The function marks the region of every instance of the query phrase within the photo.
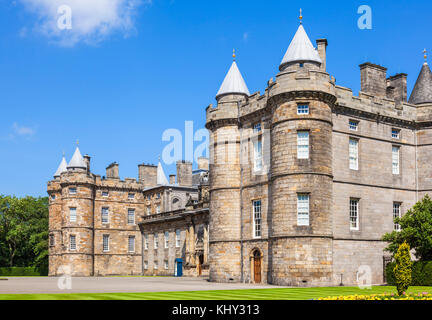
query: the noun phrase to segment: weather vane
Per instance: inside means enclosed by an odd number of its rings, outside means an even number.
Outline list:
[[[236,58],[236,56],[235,49],[233,49],[233,55],[232,55],[234,62]]]
[[[303,18],[302,14],[302,10],[300,7],[300,14],[299,18],[300,20],[300,24],[302,24],[302,20]]]
[[[78,148],[79,145],[79,141],[78,138],[76,142]]]
[[[427,63],[427,51],[425,48],[423,52],[424,54],[425,63]]]

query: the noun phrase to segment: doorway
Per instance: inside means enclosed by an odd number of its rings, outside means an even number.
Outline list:
[[[261,283],[261,261],[262,259],[261,254],[259,250],[255,250],[253,253],[253,275],[254,283]]]

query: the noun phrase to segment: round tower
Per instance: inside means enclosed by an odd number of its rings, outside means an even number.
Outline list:
[[[60,178],[61,174],[67,171],[67,163],[63,154],[62,160],[54,175],[54,179],[48,182],[47,190],[49,197],[49,269],[48,276],[55,276],[57,273],[59,268],[62,264],[62,227],[63,223],[62,214],[62,192],[60,182]]]
[[[94,229],[94,210],[93,206],[94,192],[94,180],[88,169],[88,165],[77,147],[75,152],[67,167],[67,171],[61,174],[60,178],[60,182],[62,190],[62,218],[63,222],[62,226],[63,236],[63,268],[62,272],[71,272],[73,276],[93,276],[94,271],[93,268],[94,263],[93,259],[94,247],[93,235]]]
[[[332,201],[332,106],[336,100],[334,84],[322,66],[323,62],[310,41],[302,25],[300,25],[280,65],[280,72],[269,88],[269,103],[271,111],[271,174],[272,178],[271,197],[271,223],[269,239],[269,251],[272,255],[269,278],[269,282],[280,285],[297,286],[327,285],[332,283],[332,217],[331,213]]]
[[[217,103],[216,109],[211,106],[207,108],[207,120],[206,127],[210,133],[210,175],[209,179],[210,193],[209,256],[210,272],[210,281],[225,282],[234,281],[238,282],[241,280],[240,209],[240,137],[238,117],[239,106],[249,95],[248,89],[235,61],[234,61],[216,97]]]

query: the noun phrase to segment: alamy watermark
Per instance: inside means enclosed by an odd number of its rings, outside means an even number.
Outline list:
[[[72,29],[72,9],[70,6],[66,5],[61,5],[60,7],[59,5],[57,12],[59,16],[57,20],[57,27],[61,30],[68,30]]]
[[[57,273],[61,275],[58,279],[57,281],[57,285],[60,290],[71,290],[72,288],[72,266],[68,265],[63,265],[58,268]]]
[[[358,9],[357,13],[361,15],[358,20],[357,24],[359,29],[361,30],[365,30],[366,29],[371,30],[372,28],[372,10],[370,6],[366,5],[360,5]]]
[[[370,266],[368,265],[362,265],[358,268],[357,275],[357,284],[360,289],[368,289],[368,290],[372,289],[372,271]]]

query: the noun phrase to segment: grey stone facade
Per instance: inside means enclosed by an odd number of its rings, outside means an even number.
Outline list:
[[[393,205],[400,205],[401,215],[432,189],[432,169],[430,159],[432,155],[432,102],[425,102],[432,93],[429,65],[425,64],[412,96],[422,104],[407,103],[407,75],[403,73],[387,78],[386,68],[370,63],[360,64],[361,88],[360,96],[354,96],[350,89],[336,85],[335,79],[326,72],[326,39],[316,41],[321,63],[316,58],[293,61],[282,64],[276,78],[270,80],[264,94],[233,91],[217,96],[217,106],[210,105],[206,110],[207,126],[210,135],[210,280],[220,282],[236,281],[269,283],[283,285],[302,286],[349,285],[357,284],[358,269],[362,266],[370,266],[372,284],[383,284],[383,258],[389,254],[383,251],[386,245],[381,239],[383,234],[394,230]],[[308,225],[299,225],[298,204],[299,195],[308,195]],[[299,132],[308,132],[308,157],[300,160],[297,154]],[[256,171],[255,141],[261,142],[263,166]],[[254,220],[254,204],[259,199],[262,221]],[[358,151],[351,157],[354,164],[350,167],[350,138]],[[298,105],[308,105],[308,113],[298,113]],[[261,232],[258,237],[254,232],[256,222],[260,224]],[[354,222],[350,222],[350,203],[355,209],[351,209]]]

